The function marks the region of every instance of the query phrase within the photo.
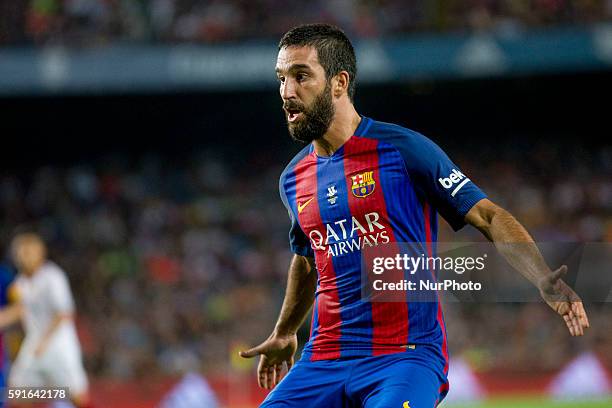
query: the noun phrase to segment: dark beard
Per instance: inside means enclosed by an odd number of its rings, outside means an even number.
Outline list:
[[[325,88],[316,98],[313,102],[311,107],[307,108],[300,104],[289,102],[285,104],[285,108],[297,109],[302,110],[303,118],[295,123],[288,123],[288,129],[291,136],[294,140],[305,143],[309,143],[315,140],[322,138],[329,128],[335,113],[335,109],[333,105],[331,93],[331,85],[328,81]]]

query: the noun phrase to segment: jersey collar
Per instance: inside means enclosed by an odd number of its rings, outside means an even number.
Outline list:
[[[370,127],[371,123],[372,123],[372,119],[362,115],[359,116],[361,116],[361,120],[357,128],[354,133],[355,136],[357,136],[361,137],[365,136]]]

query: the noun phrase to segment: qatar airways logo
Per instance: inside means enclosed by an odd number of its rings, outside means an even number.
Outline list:
[[[377,212],[372,212],[364,215],[363,219],[359,219],[353,216],[351,219],[344,219],[331,223],[325,224],[325,233],[315,229],[310,232],[309,235],[313,249],[318,250],[326,251],[328,257],[346,254],[363,249],[366,245],[370,247],[388,243],[390,241],[386,227],[379,222],[380,217]]]

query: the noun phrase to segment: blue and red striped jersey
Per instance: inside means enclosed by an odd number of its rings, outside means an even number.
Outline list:
[[[448,364],[445,327],[440,302],[373,302],[362,298],[361,286],[362,248],[397,242],[419,243],[429,256],[434,256],[437,233],[437,213],[441,214],[456,231],[465,224],[464,217],[473,205],[485,197],[484,193],[472,183],[434,142],[417,132],[398,126],[362,117],[360,124],[351,138],[329,157],[318,157],[310,144],[297,154],[283,172],[280,179],[280,194],[291,218],[290,245],[293,253],[315,258],[318,275],[310,338],[304,347],[302,359],[319,360],[369,356],[407,351],[408,345],[427,345],[433,347],[446,371]]]

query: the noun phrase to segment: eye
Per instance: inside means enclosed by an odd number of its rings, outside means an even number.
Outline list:
[[[296,75],[296,79],[299,83],[300,82],[304,81],[307,77],[307,74],[303,73],[299,73]]]
[[[283,83],[285,82],[285,77],[283,76],[278,76],[277,78],[278,82]]]

